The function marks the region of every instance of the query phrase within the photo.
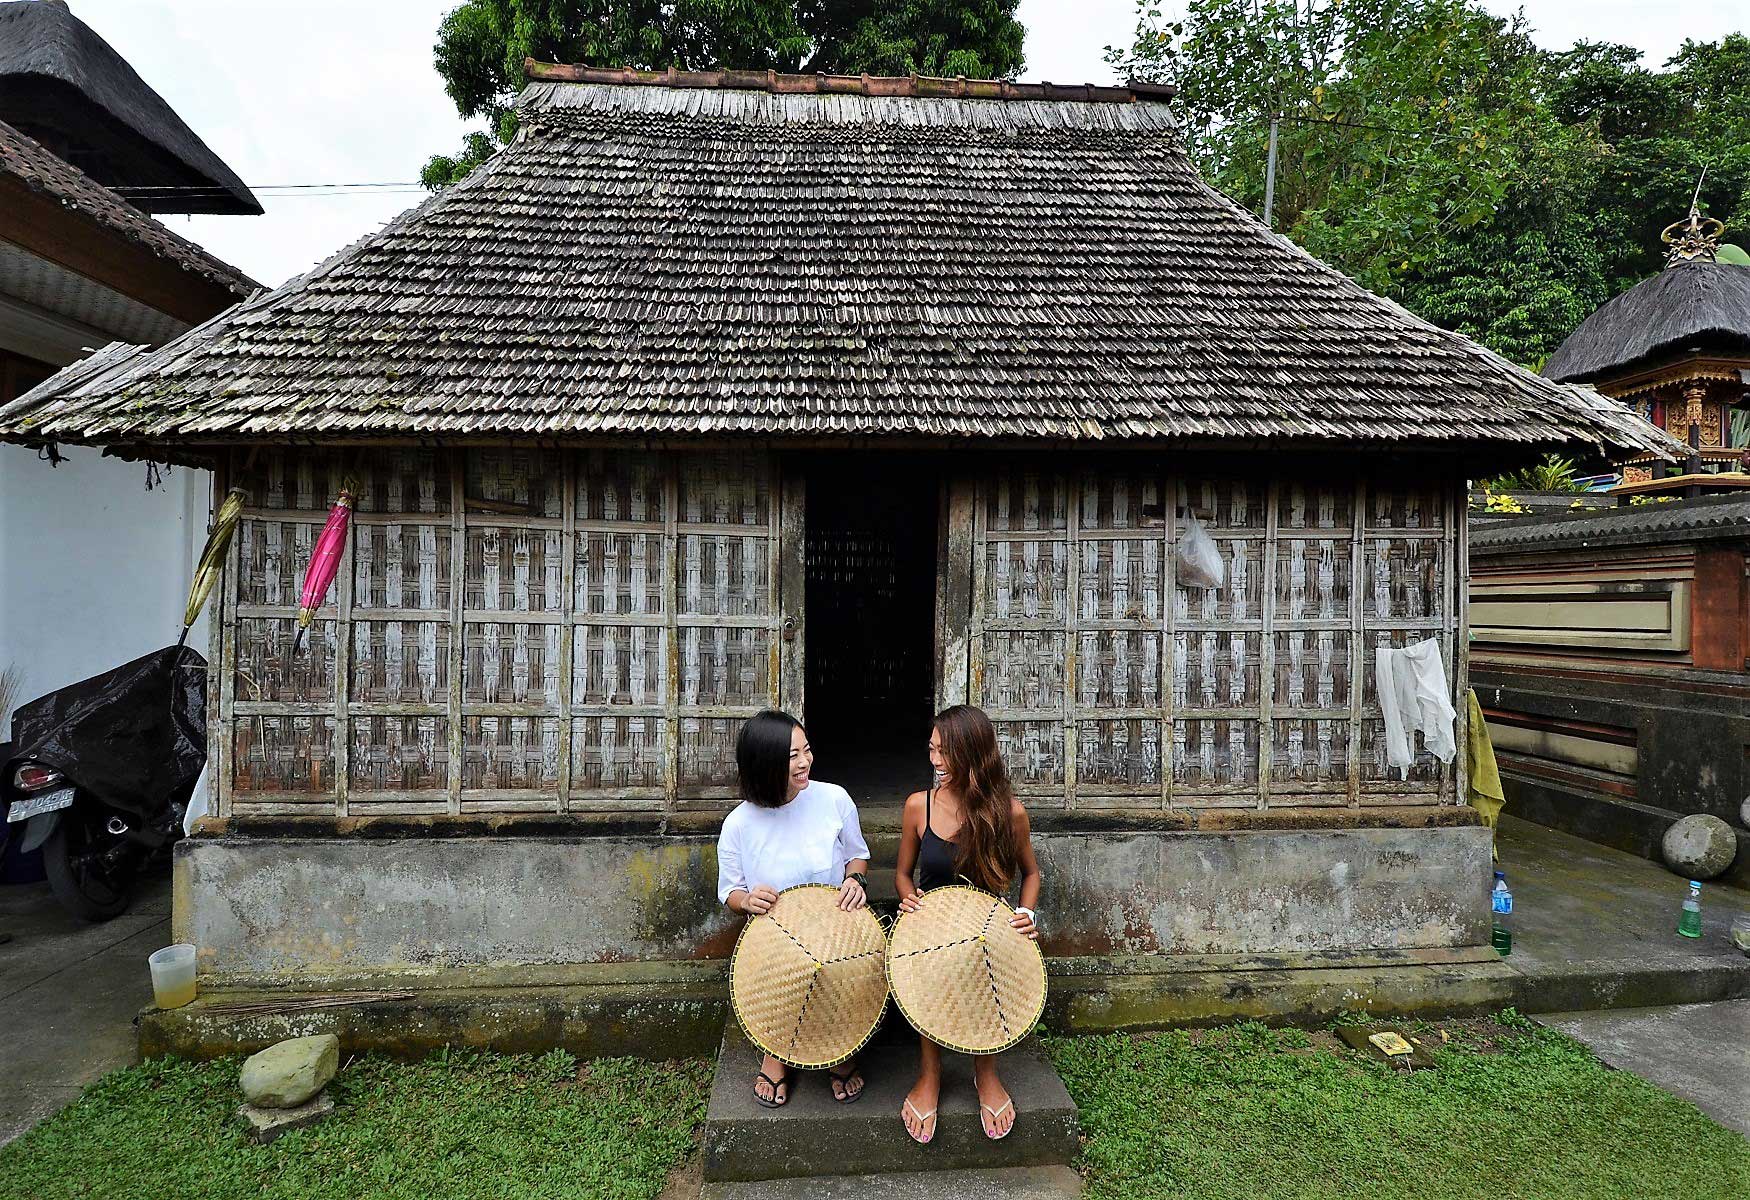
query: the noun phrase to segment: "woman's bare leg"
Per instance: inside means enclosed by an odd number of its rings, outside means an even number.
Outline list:
[[[920,1071],[918,1079],[902,1107],[902,1117],[907,1128],[916,1141],[927,1142],[933,1138],[937,1125],[934,1113],[938,1107],[941,1081],[941,1062],[939,1046],[927,1038],[920,1036]]]
[[[973,1057],[975,1086],[981,1106],[981,1123],[988,1136],[1001,1137],[1015,1124],[1016,1114],[1010,1095],[998,1077],[996,1055]]]

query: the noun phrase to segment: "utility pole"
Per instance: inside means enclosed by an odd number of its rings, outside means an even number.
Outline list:
[[[1278,141],[1279,118],[1273,116],[1270,122],[1264,204],[1264,217],[1267,227],[1274,229],[1273,211]]]

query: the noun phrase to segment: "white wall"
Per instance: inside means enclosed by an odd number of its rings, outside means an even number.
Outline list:
[[[63,447],[64,461],[54,469],[29,449],[0,444],[0,672],[11,666],[23,676],[16,698],[25,701],[174,643],[179,632],[190,579],[205,538],[212,476],[209,472],[180,467],[165,470],[163,486],[145,491],[146,464],[103,458],[97,449]],[[205,616],[188,640],[202,655],[208,651]]]

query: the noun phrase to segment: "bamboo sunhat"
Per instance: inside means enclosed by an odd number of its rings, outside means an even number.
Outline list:
[[[737,1019],[750,1042],[792,1067],[815,1069],[833,1066],[849,1058],[871,1038],[887,1003],[887,981],[883,970],[887,942],[881,922],[866,905],[850,912],[837,908],[838,889],[826,884],[803,884],[784,890],[768,913],[750,918],[738,938],[731,962],[731,1001]]]
[[[945,1047],[970,1054],[994,1054],[1015,1045],[1029,1033],[1042,1015],[1046,996],[1046,964],[1036,943],[1012,928],[1013,909],[1000,898],[970,886],[950,885],[923,892],[916,911],[900,914],[888,938],[887,973],[894,1001],[916,1030]]]

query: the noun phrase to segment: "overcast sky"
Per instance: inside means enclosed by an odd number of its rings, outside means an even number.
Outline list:
[[[455,150],[470,124],[459,119],[430,62],[437,22],[457,0],[69,0],[74,12],[109,42],[250,186],[335,183],[412,183],[429,154]],[[171,226],[267,285],[278,285],[416,203],[423,192],[413,188],[371,194],[264,190],[262,217],[168,217]],[[1523,6],[1542,45],[1563,49],[1579,37],[1635,44],[1655,66],[1670,56],[1686,37],[1707,40],[1750,27],[1743,0],[1688,0],[1678,10],[1640,0],[1529,0]],[[1136,12],[1133,0],[1021,0],[1019,15],[1028,30],[1024,78],[1059,82],[1110,81],[1102,48],[1128,40]],[[1502,0],[1485,0],[1503,14],[1516,7]],[[1172,12],[1179,0],[1166,0],[1160,7]]]

